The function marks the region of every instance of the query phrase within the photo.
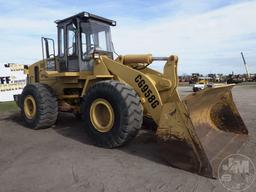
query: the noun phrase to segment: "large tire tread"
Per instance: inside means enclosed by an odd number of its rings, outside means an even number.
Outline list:
[[[118,101],[123,109],[125,115],[122,116],[122,125],[118,128],[119,130],[112,133],[104,134],[96,133],[89,128],[87,132],[92,137],[96,144],[103,147],[110,148],[121,146],[129,142],[136,136],[138,132],[141,127],[143,119],[143,113],[142,108],[139,97],[135,91],[129,86],[125,84],[118,81],[113,80],[109,80],[105,81],[102,81],[94,84],[88,91],[84,99],[84,103],[81,108],[85,108],[88,103],[90,95],[93,95],[96,90],[104,90],[107,92],[115,92],[118,99]],[[87,118],[86,122],[87,124],[89,120]]]
[[[27,126],[31,128],[36,129],[47,128],[55,124],[58,116],[58,104],[56,96],[48,85],[39,83],[36,83],[32,84],[28,84],[24,89],[22,93],[22,108],[21,112]],[[31,120],[27,119],[24,113],[23,108],[23,104],[24,100],[27,95],[32,95],[36,101],[37,109],[36,113],[36,117]]]

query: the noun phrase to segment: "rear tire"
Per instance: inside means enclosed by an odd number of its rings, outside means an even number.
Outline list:
[[[57,99],[51,90],[49,86],[48,86],[44,84],[37,83],[33,84],[28,84],[23,90],[21,97],[21,114],[24,121],[27,126],[33,129],[37,129],[50,127],[51,126],[56,123],[57,118],[58,114],[58,106]]]
[[[143,114],[142,109],[139,98],[135,91],[130,87],[120,82],[112,80],[107,81],[102,81],[94,84],[88,91],[84,99],[82,106],[82,118],[85,124],[88,135],[92,138],[96,145],[107,148],[112,148],[120,146],[125,144],[131,140],[136,136],[138,132],[141,127],[143,119]],[[99,125],[102,121],[104,124],[103,129],[101,125],[98,126],[97,119],[99,119]],[[98,111],[94,112],[97,108],[97,104],[102,107]],[[106,108],[104,110],[103,104]]]

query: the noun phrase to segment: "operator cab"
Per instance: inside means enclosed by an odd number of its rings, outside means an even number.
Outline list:
[[[113,59],[113,48],[112,44],[110,26],[115,26],[117,22],[85,12],[82,12],[78,14],[67,18],[62,20],[54,21],[57,25],[58,33],[58,54],[55,58],[54,44],[54,40],[47,38],[42,38],[43,48],[43,55],[44,59],[47,63],[48,69],[49,71],[49,65],[55,66],[55,70],[62,72],[92,71],[94,62],[93,56],[95,53],[107,55],[109,57]],[[52,42],[53,54],[49,53],[50,42]],[[59,65],[55,65],[56,62]]]

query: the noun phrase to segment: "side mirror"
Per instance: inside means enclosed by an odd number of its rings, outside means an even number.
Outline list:
[[[55,47],[54,40],[49,38],[45,38],[43,37],[41,38],[42,46],[42,52],[44,63],[45,61],[46,70],[56,70],[56,64],[55,51]]]
[[[45,49],[46,57],[47,59],[50,58],[49,48],[49,44],[47,39],[45,38],[44,37]]]
[[[42,49],[43,59],[47,59],[51,58],[51,56],[55,57],[55,44],[53,39],[42,37]],[[44,58],[45,57],[47,58]]]

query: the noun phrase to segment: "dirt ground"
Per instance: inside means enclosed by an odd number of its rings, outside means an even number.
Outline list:
[[[61,114],[57,124],[52,128],[35,131],[24,127],[20,118],[18,112],[0,113],[0,192],[45,192],[52,191],[56,192],[61,191],[74,192],[102,192],[131,191],[135,192],[140,191],[152,191],[167,192],[176,191],[207,192],[209,191],[214,192],[226,191],[218,180],[209,179],[198,175],[168,166],[157,154],[158,147],[151,133],[138,135],[135,140],[128,145],[117,149],[104,149],[95,147],[85,133],[83,125],[71,115]],[[250,134],[248,142],[242,148],[240,153],[246,155],[251,158],[256,166],[256,86],[238,86],[233,89],[233,93],[235,101],[248,129]],[[191,88],[182,87],[180,90],[182,96],[191,93]],[[255,183],[246,191],[256,191],[256,185]]]

